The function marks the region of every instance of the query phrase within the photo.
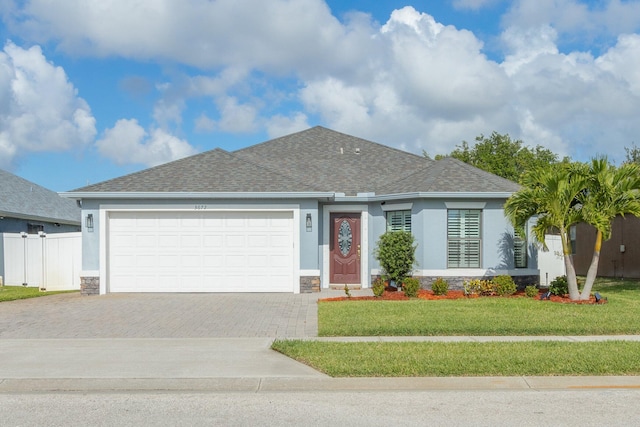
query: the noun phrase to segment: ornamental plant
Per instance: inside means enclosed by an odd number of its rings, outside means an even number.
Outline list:
[[[449,283],[445,280],[441,278],[437,278],[432,284],[431,286],[432,290],[435,295],[445,295],[448,293]]]
[[[517,289],[517,287],[512,277],[508,275],[501,275],[493,278],[492,282],[494,283],[495,289],[495,293],[500,296],[511,295],[515,293]]]
[[[418,279],[411,277],[404,279],[403,284],[403,288],[405,296],[410,298],[417,297],[418,292],[420,288],[420,283]]]
[[[533,285],[529,285],[525,287],[525,292],[526,296],[531,298],[536,297],[539,293],[537,286]]]
[[[489,296],[495,294],[495,287],[494,283],[490,280],[472,279],[474,280],[466,281],[464,282],[463,287],[465,295],[472,295]]]
[[[383,279],[379,277],[379,278],[375,279],[375,280],[372,285],[372,290],[375,297],[380,297],[383,295],[385,288],[385,284]]]
[[[399,285],[409,274],[417,264],[415,256],[416,246],[414,237],[410,232],[404,231],[389,231],[381,235],[378,241],[374,254],[375,258],[379,261],[385,279],[392,280]]]
[[[566,276],[557,276],[549,285],[549,291],[553,294],[558,296],[562,296],[568,293],[568,282]]]

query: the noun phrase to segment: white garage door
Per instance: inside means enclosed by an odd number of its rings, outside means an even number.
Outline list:
[[[203,211],[181,212],[146,211],[142,212],[113,212],[109,213],[108,240],[108,285],[111,292],[294,292],[293,221],[293,211]]]

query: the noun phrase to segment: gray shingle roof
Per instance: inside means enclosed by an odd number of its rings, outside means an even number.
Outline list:
[[[75,191],[90,192],[295,192],[316,191],[313,187],[304,183],[297,182],[286,175],[266,168],[258,164],[245,160],[218,148],[207,152],[168,163],[110,180],[84,187]]]
[[[57,193],[26,180],[8,172],[0,169],[0,216],[28,219],[35,219],[45,221],[76,225],[80,224],[81,211],[77,206],[75,201],[60,197]]]
[[[256,162],[271,169],[278,170],[300,181],[313,183],[320,191],[333,191],[353,195],[359,193],[376,192],[378,187],[400,176],[404,176],[433,162],[429,159],[369,141],[317,126],[313,128],[269,141],[233,152],[239,157]]]
[[[389,194],[423,192],[510,192],[519,189],[516,184],[480,170],[457,160],[447,158],[437,161],[318,126],[307,130],[278,138],[232,152],[217,149],[131,174],[78,189],[74,192],[334,192],[354,195],[361,193]]]
[[[416,171],[410,175],[383,186],[379,190],[381,194],[393,194],[417,192],[514,192],[519,190],[519,185],[511,181],[482,170],[451,157],[446,157]]]

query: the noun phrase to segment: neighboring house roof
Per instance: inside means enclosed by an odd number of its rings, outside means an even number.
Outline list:
[[[55,192],[0,169],[0,216],[65,224],[80,225],[81,212],[75,201],[61,197]]]
[[[333,192],[353,196],[359,193],[391,194],[425,192],[513,192],[519,188],[516,184],[456,160],[448,158],[437,161],[318,126],[307,130],[278,138],[232,152],[216,149],[118,178],[77,189],[70,193],[114,193],[122,192],[145,193],[196,193],[203,192],[262,193],[275,192],[294,193]]]

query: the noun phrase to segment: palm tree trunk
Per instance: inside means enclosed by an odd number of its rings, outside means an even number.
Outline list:
[[[588,300],[590,297],[592,287],[597,275],[600,254],[601,250],[602,238],[602,233],[598,229],[596,236],[596,240],[594,246],[594,251],[589,269],[587,274],[585,283],[584,288],[580,296],[580,300]]]
[[[568,234],[565,230],[561,230],[561,242],[562,240],[565,267],[566,271],[569,296],[571,300],[579,300],[580,296],[579,289],[578,291],[577,281],[570,244],[568,238],[569,238]]]

